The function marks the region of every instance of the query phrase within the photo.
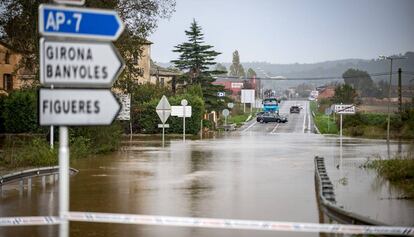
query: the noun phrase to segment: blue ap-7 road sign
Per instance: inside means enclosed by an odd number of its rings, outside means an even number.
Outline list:
[[[123,23],[115,11],[97,9],[87,8],[66,7],[54,5],[41,4],[39,7],[39,31],[42,35],[49,36],[74,37],[81,38],[86,38],[108,40],[116,40],[122,32],[124,28]]]

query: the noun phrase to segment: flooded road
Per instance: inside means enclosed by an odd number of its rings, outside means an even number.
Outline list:
[[[398,195],[396,190],[389,189],[387,185],[375,187],[378,182],[374,173],[359,168],[359,164],[364,162],[369,155],[386,153],[386,147],[383,141],[360,139],[344,139],[343,162],[342,170],[336,168],[339,161],[339,142],[337,137],[330,137],[309,133],[303,127],[303,118],[308,124],[307,116],[301,113],[294,122],[289,122],[294,128],[292,133],[278,132],[279,127],[273,132],[275,124],[250,124],[251,128],[246,131],[225,134],[215,139],[201,140],[187,140],[185,144],[180,140],[169,140],[165,148],[160,148],[160,139],[152,137],[141,137],[126,143],[120,151],[110,155],[74,161],[71,166],[81,171],[70,180],[70,211],[107,212],[140,214],[243,219],[304,222],[319,222],[318,209],[316,201],[314,179],[314,155],[326,157],[327,170],[334,184],[338,203],[360,214],[366,214],[379,220],[395,224],[414,225],[414,205],[412,201],[402,202],[384,202],[389,198]],[[223,230],[194,228],[84,223],[75,223],[71,222],[71,236],[248,236],[320,236],[314,233],[300,233]],[[57,215],[58,194],[56,185],[51,184],[44,189],[38,180],[32,189],[31,193],[25,192],[20,196],[17,189],[2,192],[0,216],[47,215]],[[57,227],[10,227],[0,229],[0,236],[57,236]],[[396,151],[398,147],[394,142],[391,146],[392,151]],[[347,178],[347,184],[343,183],[343,177]],[[272,130],[266,129],[273,126]]]

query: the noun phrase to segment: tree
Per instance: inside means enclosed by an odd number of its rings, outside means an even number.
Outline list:
[[[344,78],[345,84],[350,85],[357,91],[359,92],[361,96],[377,96],[378,94],[378,90],[374,83],[369,74],[365,71],[360,70],[351,68],[344,72],[342,76]]]
[[[177,60],[170,61],[178,68],[185,73],[181,76],[181,82],[187,85],[194,85],[198,84],[201,86],[205,103],[205,107],[208,111],[220,109],[224,107],[224,101],[219,100],[216,93],[224,90],[223,86],[211,84],[216,80],[212,76],[221,73],[215,70],[210,70],[211,66],[216,64],[214,61],[216,56],[222,54],[213,50],[213,46],[204,44],[204,35],[201,31],[202,29],[194,19],[189,30],[184,32],[188,38],[188,42],[177,45],[173,51],[180,54]]]
[[[256,72],[251,68],[249,68],[247,72],[247,76],[248,78],[252,78],[257,76]]]
[[[227,68],[223,65],[219,63],[217,63],[215,67],[215,69],[218,73],[220,75],[226,75],[227,73]]]
[[[347,84],[342,84],[344,85],[340,85],[335,88],[335,96],[332,98],[332,102],[334,103],[341,104],[339,103],[348,104],[354,104],[356,101],[357,94],[356,91],[351,85]]]
[[[175,0],[141,0],[137,1],[121,0],[88,0],[85,5],[89,7],[110,9],[114,9],[118,11],[126,26],[122,35],[115,43],[126,64],[126,69],[121,77],[128,78],[141,72],[135,67],[136,58],[141,55],[141,47],[146,37],[156,29],[159,18],[169,18],[175,7]],[[38,33],[38,8],[40,3],[49,3],[49,0],[2,0],[0,3],[0,36],[1,40],[7,43],[15,50],[23,54],[19,67],[24,67],[30,70],[37,75],[39,66],[39,40],[40,36]]]
[[[230,67],[230,71],[229,75],[231,76],[240,77],[245,77],[245,72],[243,67],[240,63],[240,59],[239,54],[237,50],[236,49],[233,53],[232,65]]]

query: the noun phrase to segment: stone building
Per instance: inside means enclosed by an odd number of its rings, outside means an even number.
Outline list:
[[[18,69],[18,64],[22,57],[20,53],[12,49],[9,45],[5,43],[0,41],[0,93],[10,92],[12,90],[20,88],[26,84],[31,83],[34,77],[33,73],[29,72],[27,69],[23,68]]]
[[[173,89],[173,91],[176,87],[176,79],[181,73],[177,71],[162,67],[157,65],[151,60],[150,77],[150,83],[168,87]]]

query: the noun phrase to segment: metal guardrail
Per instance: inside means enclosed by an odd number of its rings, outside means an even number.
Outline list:
[[[318,203],[321,209],[328,217],[337,222],[343,224],[369,225],[378,226],[388,226],[385,224],[380,222],[358,214],[347,211],[341,208],[336,205],[335,195],[332,182],[330,180],[327,174],[324,162],[324,158],[316,156],[315,159],[315,185],[318,199]]]
[[[0,176],[0,186],[19,181],[26,179],[37,177],[46,176],[57,174],[59,173],[59,166],[54,166],[50,167],[45,167],[32,169],[16,172],[2,176]],[[74,169],[75,168],[70,168],[70,174],[72,175],[78,173],[78,170]]]

